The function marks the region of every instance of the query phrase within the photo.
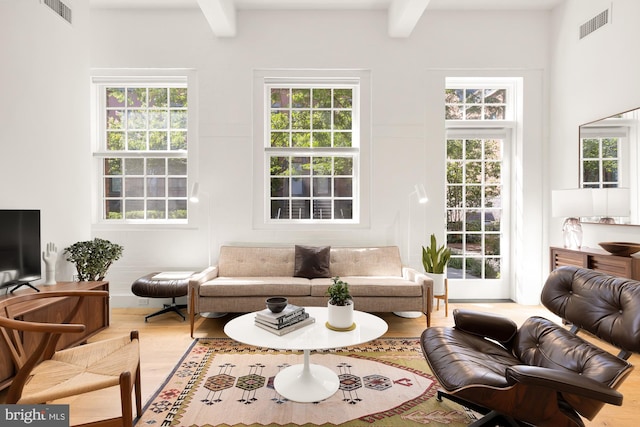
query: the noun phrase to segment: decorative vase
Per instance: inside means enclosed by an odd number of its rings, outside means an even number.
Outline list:
[[[583,231],[581,225],[580,219],[575,217],[566,218],[563,224],[563,229],[564,247],[572,249],[580,249],[582,245]]]
[[[433,280],[433,295],[435,296],[440,295],[444,295],[445,291],[445,282],[446,274],[442,273],[424,273]]]
[[[335,305],[328,302],[328,323],[333,327],[339,329],[345,329],[351,327],[353,324],[353,320],[354,304],[352,300],[349,305],[341,306]]]

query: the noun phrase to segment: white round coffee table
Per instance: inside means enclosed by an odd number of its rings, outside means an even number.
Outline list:
[[[301,402],[318,402],[331,396],[339,389],[339,379],[337,374],[329,368],[315,364],[309,362],[311,350],[317,350],[343,347],[361,344],[379,338],[389,329],[387,323],[379,317],[365,312],[354,311],[355,330],[341,332],[328,329],[325,324],[327,320],[327,307],[305,307],[306,312],[315,318],[315,323],[281,336],[275,335],[254,325],[255,313],[244,314],[229,321],[224,328],[225,334],[235,340],[249,345],[284,350],[303,350],[304,363],[288,367],[279,372],[274,379],[274,387],[280,395],[292,401]]]

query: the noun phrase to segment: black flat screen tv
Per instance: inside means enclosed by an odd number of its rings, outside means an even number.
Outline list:
[[[26,284],[41,278],[41,240],[40,210],[0,210],[0,288],[16,285]]]

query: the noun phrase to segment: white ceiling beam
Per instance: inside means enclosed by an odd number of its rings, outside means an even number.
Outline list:
[[[220,37],[236,37],[236,12],[234,0],[197,0],[199,7],[207,20],[215,36]]]
[[[388,35],[391,37],[409,37],[431,0],[392,0],[389,6],[388,13]]]

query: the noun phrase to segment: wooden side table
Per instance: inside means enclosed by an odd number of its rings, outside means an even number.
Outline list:
[[[584,247],[578,250],[558,247],[550,247],[550,267],[551,271],[561,266],[575,266],[590,269],[619,277],[640,280],[640,258],[632,256],[619,256],[611,254],[601,249]]]

